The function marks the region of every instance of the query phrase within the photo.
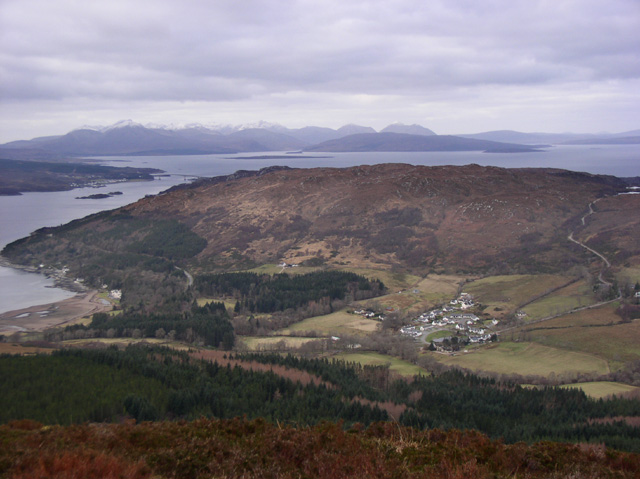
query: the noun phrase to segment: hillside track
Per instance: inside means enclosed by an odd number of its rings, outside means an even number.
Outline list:
[[[575,308],[571,310],[532,321],[526,323],[526,325],[519,325],[504,329],[498,332],[498,334],[547,321],[563,316],[590,309],[594,309],[612,303],[621,299],[621,292],[617,297],[613,299],[596,303],[591,305]],[[612,288],[612,283],[604,279],[603,275],[611,266],[610,261],[601,253],[574,238],[575,231],[571,231],[567,238],[570,241],[580,246],[595,255],[603,261],[603,267],[598,276],[598,281],[602,284]],[[599,198],[588,204],[588,211],[581,219],[581,224],[585,227],[587,217],[595,213],[593,205],[601,199]],[[551,293],[555,291],[550,291],[547,295]],[[539,297],[534,300],[539,300]]]

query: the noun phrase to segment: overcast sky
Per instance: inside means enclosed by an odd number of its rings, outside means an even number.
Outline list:
[[[265,120],[293,128],[312,125],[336,128],[351,122],[380,129],[392,122],[423,125],[440,134],[470,133],[501,129],[554,132],[620,132],[640,128],[640,0],[362,0],[282,1],[274,0],[0,0],[0,142],[63,133],[83,125],[108,125],[127,118],[142,123],[249,123]]]

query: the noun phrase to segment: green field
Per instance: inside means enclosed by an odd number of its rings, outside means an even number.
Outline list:
[[[613,395],[617,395],[639,390],[640,388],[633,386],[621,383],[605,381],[600,381],[596,382],[592,382],[571,384],[562,385],[563,388],[578,388],[583,390],[587,395],[598,399]]]
[[[640,267],[626,267],[628,268],[623,268],[618,272],[617,277],[620,284],[622,287],[626,283],[630,284],[635,285],[636,282],[640,282]]]
[[[605,358],[611,362],[612,369],[616,369],[615,364],[621,364],[627,361],[632,361],[640,359],[640,320],[635,320],[629,323],[620,323],[620,317],[615,317],[618,323],[607,326],[588,326],[562,327],[562,321],[576,321],[571,317],[581,313],[561,317],[548,322],[541,323],[530,330],[525,330],[527,339],[550,346],[570,351],[580,351]],[[596,315],[598,310],[593,310],[590,315]],[[608,313],[605,308],[603,315]]]
[[[247,336],[237,336],[237,341],[249,351],[259,351],[270,350],[282,345],[286,348],[298,348],[304,344],[313,341],[317,341],[319,338],[306,338],[302,337],[280,336],[259,337]]]
[[[526,320],[536,320],[570,311],[570,310],[595,303],[596,301],[588,284],[584,281],[580,281],[557,291],[526,306],[522,309],[527,315]]]
[[[454,356],[430,353],[434,358],[447,365],[457,366],[476,371],[486,371],[504,374],[511,374],[544,376],[565,374],[584,373],[594,372],[600,374],[605,374],[609,372],[607,361],[590,354],[568,351],[529,342],[501,342],[466,353],[460,353]]]
[[[345,270],[358,274],[370,279],[378,279],[383,282],[386,288],[392,293],[409,288],[419,282],[422,278],[409,274],[392,272],[387,270],[381,270],[357,268],[345,268]]]
[[[345,334],[367,334],[375,331],[380,327],[380,322],[357,315],[348,313],[344,310],[330,314],[308,318],[279,331],[278,334],[286,336],[294,332],[313,332],[318,336],[327,336]]]
[[[210,303],[215,302],[221,302],[225,304],[225,308],[229,311],[233,311],[236,304],[236,300],[232,299],[209,298],[200,297],[202,298],[197,298],[197,306],[203,306]]]
[[[308,273],[315,272],[322,268],[316,267],[307,267],[301,266],[293,268],[287,268],[283,270],[282,267],[275,264],[266,264],[245,271],[260,274],[270,274],[270,275],[282,273],[286,273],[290,275],[297,274],[304,274]]]
[[[426,370],[406,361],[394,357],[372,352],[365,352],[361,353],[348,353],[338,354],[332,357],[338,359],[342,359],[349,362],[355,362],[364,365],[389,365],[390,370],[395,372],[403,376],[413,376],[417,374],[430,374]]]
[[[84,347],[91,344],[100,343],[106,345],[113,346],[115,345],[124,347],[135,344],[146,344],[164,346],[179,350],[187,350],[191,349],[191,346],[177,341],[172,341],[167,339],[147,338],[143,338],[139,339],[135,338],[93,338],[89,339],[85,339],[67,340],[60,343],[63,347],[67,346],[78,347]]]
[[[567,283],[571,278],[558,275],[504,275],[502,276],[493,276],[474,281],[464,286],[464,291],[473,295],[477,301],[488,307],[485,312],[499,316],[501,312],[513,312],[521,305],[544,293],[549,290]]]
[[[363,270],[350,269],[369,278],[379,277],[388,289],[388,294],[372,299],[383,308],[391,308],[417,315],[444,303],[448,303],[451,299],[455,298],[460,284],[465,278],[451,275],[429,275],[425,278],[405,274],[393,273],[386,271]]]
[[[436,339],[451,336],[455,334],[455,332],[450,330],[440,330],[442,331],[437,331],[428,335],[425,340],[427,344]]]

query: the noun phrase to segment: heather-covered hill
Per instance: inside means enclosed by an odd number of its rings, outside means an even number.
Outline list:
[[[386,164],[339,169],[335,168],[294,169],[272,167],[258,172],[240,172],[229,176],[197,181],[111,212],[76,221],[59,229],[47,229],[8,246],[3,253],[18,263],[68,264],[81,277],[91,276],[85,269],[96,257],[130,251],[188,265],[195,271],[225,270],[275,262],[326,264],[338,267],[394,268],[425,273],[430,271],[521,272],[563,271],[590,260],[588,252],[566,239],[573,229],[580,235],[582,216],[587,213],[590,201],[625,190],[626,184],[618,178],[549,169],[507,169],[474,165],[426,167],[401,164]],[[605,232],[598,239],[627,249],[619,257],[635,263],[639,254],[630,238],[638,237],[638,195],[623,195],[607,198],[607,218],[616,218],[618,207],[625,210],[625,223],[602,222]]]
[[[196,479],[214,477],[273,478],[430,478],[555,478],[636,478],[640,469],[640,460],[637,454],[620,453],[595,446],[578,446],[548,442],[506,445],[473,431],[418,431],[388,423],[377,423],[366,429],[355,427],[346,431],[336,424],[326,423],[310,428],[296,428],[280,424],[274,425],[262,420],[215,420],[201,419],[193,422],[178,422],[103,424],[88,424],[64,427],[44,427],[31,421],[16,422],[0,427],[0,475],[15,478],[43,478],[64,477],[141,479],[155,477],[187,477]]]
[[[334,265],[396,266],[405,269],[482,270],[531,271],[564,269],[583,256],[583,252],[566,241],[567,234],[578,222],[590,201],[623,189],[623,183],[616,178],[554,170],[530,169],[505,169],[472,165],[460,167],[426,167],[401,164],[386,164],[340,169],[279,169],[221,179],[207,180],[126,207],[122,211],[135,217],[172,217],[188,225],[192,231],[207,240],[207,245],[197,258],[204,263],[228,264],[239,259],[260,263],[285,260],[296,264],[311,258]]]

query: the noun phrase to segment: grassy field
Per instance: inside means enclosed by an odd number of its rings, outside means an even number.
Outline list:
[[[498,317],[504,314],[514,312],[519,306],[551,289],[567,283],[571,278],[558,275],[508,275],[506,276],[493,276],[473,281],[465,285],[463,291],[472,294],[477,301],[487,306],[485,312]]]
[[[447,330],[440,330],[442,331],[437,331],[428,335],[426,338],[426,342],[427,344],[436,339],[451,336],[455,334],[453,331]]]
[[[279,331],[278,334],[286,336],[294,332],[302,332],[313,331],[320,336],[325,336],[345,334],[364,334],[376,331],[379,327],[380,323],[374,320],[365,318],[361,316],[347,313],[346,311],[341,311],[326,315],[309,318],[294,324],[289,327]]]
[[[43,354],[49,354],[56,348],[47,348],[32,346],[28,346],[18,343],[8,343],[0,342],[0,354],[22,355]]]
[[[380,279],[391,294],[411,287],[418,283],[421,279],[420,277],[403,273],[396,273],[386,270],[381,270],[357,268],[345,268],[345,270],[358,274],[370,279]]]
[[[259,337],[243,336],[237,336],[237,341],[240,347],[244,346],[248,351],[260,351],[273,349],[278,343],[282,343],[287,348],[298,348],[302,345],[311,341],[315,341],[319,338],[306,338],[302,337],[280,336]]]
[[[322,268],[316,267],[307,267],[301,266],[293,268],[287,268],[283,270],[282,267],[275,264],[265,264],[260,266],[246,271],[255,273],[260,274],[279,274],[283,272],[290,275],[299,274],[304,274],[317,271]]]
[[[189,345],[179,342],[162,339],[152,338],[91,338],[89,339],[82,339],[62,341],[60,344],[62,347],[71,346],[81,347],[90,344],[101,343],[107,345],[114,345],[127,346],[133,344],[144,343],[165,346],[175,349],[182,350],[188,350],[192,348]]]
[[[640,282],[640,267],[627,267],[629,268],[624,268],[619,271],[617,275],[618,280],[621,286],[627,283],[634,285],[636,282]]]
[[[556,375],[568,373],[582,373],[593,372],[604,374],[609,372],[607,361],[593,355],[559,349],[529,342],[503,342],[481,348],[469,353],[460,353],[455,356],[450,356],[434,353],[428,353],[444,364],[458,366],[477,371],[487,371],[505,374],[511,374],[549,376],[552,372]]]
[[[376,277],[377,272],[379,277],[387,287],[389,294],[373,299],[384,308],[392,308],[396,310],[407,311],[417,315],[443,303],[447,302],[456,296],[459,285],[465,278],[449,275],[430,275],[424,279],[416,276],[394,273],[386,271],[360,270],[351,269],[357,273],[369,277]]]
[[[450,299],[456,296],[459,286],[466,278],[460,276],[431,274],[419,282],[416,286],[419,290],[429,293],[436,294],[440,294],[449,299]]]
[[[621,383],[605,381],[600,381],[598,382],[593,382],[570,384],[560,386],[564,388],[578,388],[583,390],[587,395],[597,399],[613,395],[617,395],[637,390],[640,390],[640,388],[633,386]]]
[[[620,323],[620,318],[612,314],[610,306],[587,312],[582,312],[564,316],[535,326],[530,329],[525,329],[527,339],[546,345],[571,351],[580,351],[596,355],[608,360],[612,369],[617,369],[623,362],[636,360],[640,359],[640,319],[627,323]],[[594,326],[599,320],[605,324],[610,324],[608,320],[616,320],[617,324]],[[596,317],[599,311],[602,311],[602,316],[596,320],[590,319]],[[572,326],[572,324],[583,322],[583,325]],[[577,314],[583,317],[574,318]]]
[[[538,328],[563,328],[572,327],[603,326],[612,325],[620,322],[621,318],[615,314],[615,310],[619,307],[619,303],[615,302],[610,304],[599,307],[600,308],[589,309],[561,316],[530,327],[523,327],[528,330]]]
[[[229,299],[203,298],[197,298],[197,302],[198,306],[203,306],[209,303],[214,302],[221,302],[225,304],[225,308],[229,311],[233,311],[237,300]]]
[[[573,309],[595,303],[596,301],[592,293],[590,286],[584,281],[579,281],[557,291],[526,306],[522,309],[527,315],[526,319],[531,320],[542,319],[542,318],[567,312]]]
[[[389,364],[389,369],[403,376],[413,376],[417,374],[429,374],[426,370],[408,362],[394,357],[372,352],[364,352],[362,353],[346,353],[338,354],[332,357],[338,359],[342,359],[349,362],[355,362],[364,365],[384,365]]]

